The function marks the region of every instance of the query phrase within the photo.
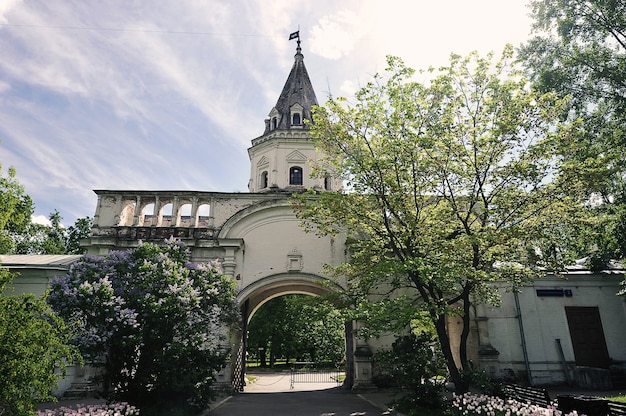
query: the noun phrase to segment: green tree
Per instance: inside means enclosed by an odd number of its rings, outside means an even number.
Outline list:
[[[68,228],[65,234],[65,254],[83,254],[87,251],[85,248],[80,246],[80,240],[88,238],[91,234],[91,229],[93,225],[93,218],[89,217],[84,217],[82,218],[78,218],[73,225]]]
[[[339,311],[332,305],[326,302],[322,298],[305,295],[285,295],[270,300],[261,307],[252,317],[249,326],[248,351],[250,355],[257,355],[260,347],[265,353],[260,356],[261,365],[266,365],[265,354],[269,353],[271,367],[277,358],[294,358],[300,361],[337,362],[343,358],[345,351],[344,328],[344,320]]]
[[[288,359],[291,358],[288,351],[283,352],[284,345],[290,337],[289,330],[289,320],[288,311],[285,301],[285,295],[271,299],[260,307],[252,317],[248,326],[248,333],[247,348],[250,356],[258,356],[261,366],[266,366],[268,355],[270,359],[269,366],[274,367],[276,357],[284,356]]]
[[[6,176],[2,171],[2,166],[0,163],[0,254],[4,254],[11,253],[14,249],[15,245],[11,236],[15,233],[24,232],[30,221],[34,209],[31,198],[26,194],[22,185],[17,181],[15,168],[11,167],[8,170]]]
[[[14,245],[13,254],[65,254],[65,230],[61,223],[62,218],[59,212],[56,210],[49,215],[50,225],[35,223],[30,221],[23,230],[12,234]]]
[[[581,257],[589,256],[591,268],[604,268],[608,260],[626,257],[626,239],[624,232],[626,228],[626,160],[623,156],[626,146],[626,2],[613,0],[532,0],[531,5],[535,36],[520,48],[520,56],[534,85],[538,90],[571,97],[562,114],[563,119],[580,119],[585,133],[558,150],[578,168],[578,187],[571,186],[595,202],[589,206],[590,219],[585,230],[586,243],[573,239]]]
[[[106,257],[86,256],[72,265],[68,275],[52,280],[48,302],[67,322],[77,328],[77,335],[73,341],[86,359],[95,364],[103,364],[105,394],[140,405],[143,409],[176,404],[190,402],[199,407],[205,407],[216,395],[213,387],[216,373],[223,368],[230,350],[226,338],[229,326],[237,321],[238,315],[234,299],[236,286],[233,280],[222,274],[218,263],[199,264],[189,263],[189,250],[179,241],[170,238],[163,247],[145,242],[133,250],[109,253]]]
[[[6,268],[0,268],[0,381],[0,414],[20,416],[27,415],[35,415],[35,405],[41,401],[54,400],[50,391],[57,386],[59,376],[55,369],[61,369],[64,375],[66,364],[80,358],[76,349],[70,346],[68,332],[64,322],[53,312],[44,299],[39,299],[30,294],[12,296],[7,294],[13,276]]]
[[[307,229],[323,234],[347,233],[351,257],[347,263],[334,267],[327,266],[327,273],[347,280],[348,288],[343,297],[353,309],[355,318],[365,322],[365,330],[400,330],[425,312],[432,323],[451,378],[459,392],[468,387],[455,361],[446,326],[446,316],[459,315],[463,321],[459,353],[462,369],[469,369],[466,349],[470,326],[471,302],[499,302],[491,284],[494,280],[514,283],[535,276],[539,264],[555,267],[565,259],[546,250],[535,251],[547,241],[545,233],[564,218],[572,218],[578,204],[567,199],[563,189],[566,178],[560,177],[561,159],[554,152],[555,143],[568,141],[576,132],[575,127],[558,124],[564,102],[552,94],[535,94],[511,63],[513,58],[512,47],[507,47],[499,60],[485,59],[474,53],[465,58],[452,54],[450,66],[420,74],[429,82],[413,82],[415,71],[405,66],[399,58],[390,57],[386,78],[377,76],[357,93],[353,102],[341,98],[328,100],[326,108],[317,108],[311,130],[319,147],[327,156],[315,170],[320,177],[330,174],[339,176],[347,186],[344,193],[312,192],[296,197],[296,210]]]
[[[89,237],[93,220],[89,217],[79,218],[73,225],[66,229],[61,223],[63,218],[57,210],[49,214],[50,225],[35,223],[31,221],[21,232],[12,233],[12,237],[14,244],[14,248],[11,253],[18,254],[84,254],[86,250],[80,246],[80,240]]]
[[[382,381],[383,385],[391,387],[395,393],[395,399],[398,403],[398,410],[407,415],[419,415],[424,414],[424,407],[441,411],[445,408],[443,392],[446,386],[439,378],[445,372],[445,366],[436,350],[436,344],[433,339],[433,334],[425,332],[417,334],[412,332],[408,335],[396,337],[390,350],[377,352],[374,359],[380,369],[377,379]]]

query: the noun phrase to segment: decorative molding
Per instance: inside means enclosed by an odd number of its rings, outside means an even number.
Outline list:
[[[290,162],[306,162],[308,159],[305,155],[298,150],[293,151],[287,155],[286,160]]]
[[[287,272],[299,272],[303,270],[303,263],[302,254],[298,251],[295,246],[292,251],[287,254]]]

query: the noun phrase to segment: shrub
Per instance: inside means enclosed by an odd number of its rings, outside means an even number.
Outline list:
[[[0,267],[0,415],[34,415],[36,402],[54,399],[49,392],[58,385],[58,377],[54,370],[60,368],[64,374],[66,362],[70,362],[75,358],[79,358],[78,351],[70,346],[64,321],[56,315],[43,299],[37,298],[31,294],[12,296],[4,294],[13,275],[6,269]]]
[[[121,403],[90,405],[85,405],[79,404],[72,407],[62,407],[55,409],[39,410],[37,413],[38,416],[138,416],[140,413],[137,408],[126,403]]]
[[[213,386],[216,373],[224,366],[228,351],[225,328],[238,318],[235,300],[235,282],[222,274],[219,263],[193,264],[188,261],[189,255],[187,248],[178,240],[168,239],[164,247],[143,243],[132,251],[112,252],[105,257],[86,256],[72,266],[67,275],[52,281],[49,302],[57,312],[78,329],[78,335],[74,341],[86,358],[96,365],[103,365],[105,397],[128,401],[137,405],[189,402],[200,407],[206,406],[215,396]]]
[[[508,399],[479,394],[465,393],[465,394],[453,396],[452,405],[454,415],[461,416],[476,416],[480,415],[497,416],[578,416],[576,411],[565,414],[553,407],[547,408],[539,406]]]
[[[440,376],[445,370],[445,366],[434,346],[431,334],[423,333],[418,336],[414,334],[399,337],[393,342],[391,350],[377,353],[373,361],[385,371],[377,376],[379,381],[385,383],[396,391],[398,410],[411,415],[416,407],[435,409],[444,409],[446,404],[443,392],[445,388],[444,381]]]

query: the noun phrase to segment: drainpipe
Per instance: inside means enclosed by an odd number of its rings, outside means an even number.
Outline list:
[[[524,331],[521,311],[518,293],[516,289],[513,291],[515,301],[517,317],[519,326],[521,340],[524,359],[525,366],[528,379],[530,385],[532,386],[534,385],[531,372],[528,356],[527,348]]]

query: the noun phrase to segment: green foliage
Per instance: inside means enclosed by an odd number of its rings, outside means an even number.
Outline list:
[[[62,217],[57,210],[49,214],[50,225],[33,223],[31,219],[34,209],[32,200],[25,192],[24,187],[16,180],[16,169],[10,166],[5,177],[2,171],[2,166],[0,163],[0,254],[83,254],[86,250],[81,248],[79,242],[90,235],[93,220],[88,217],[78,219],[74,225],[65,230],[61,223]]]
[[[410,335],[398,337],[392,345],[391,350],[378,352],[374,358],[377,366],[380,370],[375,379],[385,387],[390,386],[396,390],[397,409],[403,413],[412,414],[412,409],[420,408],[441,409],[445,408],[446,404],[444,393],[445,387],[445,378],[439,376],[445,373],[445,364],[437,348],[437,344],[430,334],[424,333],[417,335],[411,333]]]
[[[53,312],[44,299],[39,299],[30,294],[11,296],[6,294],[7,286],[13,278],[7,269],[0,268],[0,381],[0,414],[20,416],[27,415],[35,415],[35,405],[41,401],[54,400],[50,393],[57,385],[59,376],[55,371],[59,368],[64,375],[66,363],[72,363],[75,358],[79,358],[77,350],[69,346],[69,339],[64,322]]]
[[[93,222],[92,218],[88,217],[80,218],[76,220],[75,224],[66,229],[61,225],[62,217],[56,210],[49,215],[50,225],[29,222],[20,233],[12,233],[12,237],[14,244],[13,254],[84,254],[86,250],[80,246],[80,240],[90,236]]]
[[[332,362],[340,362],[344,357],[345,350],[344,329],[344,320],[334,306],[324,302],[322,298],[303,295],[286,295],[269,300],[253,315],[248,328],[248,355],[259,357],[262,365],[266,365],[266,356],[269,352],[270,366],[279,358],[295,359],[299,361]],[[263,348],[263,354],[259,356],[259,348]]]
[[[68,228],[65,234],[65,254],[83,254],[87,251],[85,248],[80,246],[80,240],[88,238],[91,234],[91,229],[93,225],[93,218],[89,217],[84,217],[82,218],[78,218],[73,225]]]
[[[463,371],[462,376],[468,381],[469,385],[480,391],[481,393],[497,397],[504,397],[504,394],[501,383],[491,379],[484,370],[472,367],[469,369]]]
[[[626,203],[626,160],[624,154],[626,140],[626,4],[620,1],[608,0],[583,1],[579,0],[533,0],[531,4],[534,21],[535,37],[520,48],[520,57],[537,90],[571,97],[568,103],[562,110],[561,119],[578,120],[584,128],[583,133],[571,142],[560,143],[559,151],[565,159],[568,167],[576,172],[570,184],[570,192],[577,192],[593,201],[588,207],[590,219],[582,234],[585,238],[571,239],[575,244],[567,248],[575,251],[579,257],[589,257],[589,266],[596,269],[605,267],[609,259],[626,258],[626,247],[624,240],[626,219],[623,214]]]
[[[30,222],[21,233],[14,233],[12,237],[15,243],[14,254],[65,254],[65,231],[61,223],[62,218],[59,212],[56,210],[49,215],[50,225],[36,223]]]
[[[2,171],[2,166],[0,163],[0,254],[4,254],[11,253],[14,248],[14,243],[10,234],[23,232],[29,223],[33,210],[33,206],[31,198],[25,194],[23,186],[17,181],[15,168],[10,167],[5,177]]]
[[[195,264],[189,262],[189,252],[181,242],[171,239],[162,247],[145,243],[130,251],[112,252],[105,257],[86,256],[74,264],[66,276],[52,280],[48,301],[58,313],[77,329],[77,336],[72,340],[89,362],[103,366],[106,395],[141,405],[167,406],[190,402],[194,405],[204,407],[214,398],[213,384],[218,371],[223,368],[230,349],[226,339],[228,327],[238,319],[234,281],[221,273],[219,263]]]
[[[564,170],[557,146],[571,141],[579,134],[577,123],[559,123],[565,102],[554,94],[539,94],[532,90],[513,64],[512,48],[507,47],[499,60],[479,57],[475,52],[464,58],[453,54],[449,66],[419,74],[429,82],[414,82],[415,72],[396,57],[389,57],[386,77],[378,75],[357,93],[353,101],[340,98],[329,100],[325,108],[316,108],[311,129],[318,146],[327,156],[316,168],[316,174],[322,177],[331,174],[342,179],[348,188],[343,193],[325,192],[295,196],[295,207],[306,229],[322,234],[347,233],[351,261],[336,267],[327,267],[327,273],[349,282],[344,298],[358,318],[369,324],[368,316],[358,316],[361,310],[371,313],[372,308],[362,306],[378,300],[381,311],[400,312],[387,314],[388,321],[396,321],[396,328],[425,312],[432,321],[452,378],[460,391],[466,386],[455,364],[445,326],[445,316],[460,315],[463,319],[460,354],[463,368],[467,366],[466,341],[469,334],[469,309],[472,301],[498,303],[492,282],[503,281],[516,285],[537,275],[538,266],[561,268],[565,259],[545,249],[557,238],[551,231],[557,228],[562,218],[577,219],[580,205],[565,193],[572,171]],[[402,302],[389,301],[401,295],[406,296]]]

